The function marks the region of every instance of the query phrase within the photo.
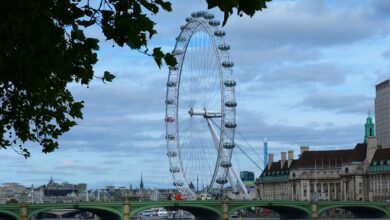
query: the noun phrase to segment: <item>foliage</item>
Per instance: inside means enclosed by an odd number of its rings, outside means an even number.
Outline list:
[[[0,148],[11,148],[27,158],[30,154],[27,144],[35,142],[42,146],[42,152],[47,153],[59,148],[58,138],[76,124],[75,120],[82,118],[83,101],[75,101],[67,86],[70,83],[77,83],[87,87],[93,78],[99,78],[104,82],[110,82],[116,77],[108,71],[95,74],[93,66],[98,60],[96,53],[99,49],[99,39],[86,36],[84,32],[87,28],[99,27],[107,40],[111,40],[116,45],[138,51],[152,57],[160,68],[163,63],[171,66],[176,65],[176,59],[169,53],[163,53],[160,47],[149,50],[148,41],[156,34],[155,23],[150,18],[161,10],[172,11],[171,3],[164,0],[102,0],[96,1],[82,0],[11,0],[2,0],[0,11],[2,17],[0,24]],[[238,14],[245,13],[252,16],[255,12],[265,7],[266,0],[207,0],[209,8],[218,7],[226,14],[224,24],[234,8],[238,8]]]
[[[267,7],[267,5],[266,7],[267,2],[271,2],[271,0],[207,0],[208,5],[210,10],[210,8],[218,7],[220,10],[224,12],[224,18],[223,25],[225,25],[230,15],[233,14],[233,9],[236,8],[237,10],[237,14],[242,17],[242,13],[244,13],[250,16],[253,16],[257,11],[261,11]]]
[[[14,204],[19,204],[18,200],[14,199],[16,198],[12,198],[8,200],[7,199],[6,204],[11,204],[9,205]]]

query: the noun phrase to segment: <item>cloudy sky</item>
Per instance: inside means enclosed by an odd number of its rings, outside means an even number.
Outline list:
[[[267,9],[251,18],[232,16],[224,28],[227,33],[226,40],[231,46],[231,55],[235,65],[234,74],[238,84],[236,88],[238,105],[237,110],[238,130],[247,141],[244,148],[258,163],[262,163],[262,143],[265,137],[269,140],[269,152],[274,153],[278,159],[281,151],[294,150],[297,157],[300,145],[309,145],[311,149],[338,149],[351,148],[364,139],[363,127],[368,111],[374,112],[375,84],[390,78],[390,0],[347,0],[343,1],[329,0],[274,0]],[[97,80],[88,88],[72,85],[71,89],[77,99],[85,101],[84,118],[67,134],[61,138],[59,151],[46,155],[41,153],[39,148],[32,148],[32,157],[26,160],[10,150],[0,150],[0,159],[2,163],[0,182],[19,182],[26,185],[41,185],[46,183],[52,174],[55,181],[86,182],[90,188],[102,187],[109,184],[137,187],[142,171],[146,187],[172,187],[166,154],[164,116],[165,85],[168,73],[167,67],[159,69],[150,58],[125,48],[113,47],[111,42],[103,42],[99,54],[100,61],[95,67],[96,72],[111,71],[117,76],[113,83],[104,84]],[[151,41],[152,46],[161,46],[166,51],[172,50],[181,25],[185,23],[184,19],[193,11],[206,9],[206,1],[192,0],[177,0],[173,2],[173,12],[161,14],[153,18],[157,23],[158,35]],[[236,155],[233,160],[238,170],[252,170],[258,175],[261,171],[235,150]],[[95,28],[88,34],[104,39]],[[222,18],[222,13],[212,10],[217,18]]]

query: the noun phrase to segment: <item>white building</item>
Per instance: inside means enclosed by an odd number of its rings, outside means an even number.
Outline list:
[[[293,152],[289,150],[287,159],[285,151],[281,153],[281,160],[274,162],[272,153],[269,156],[269,160],[268,164],[257,181],[257,189],[258,197],[263,200],[299,200],[303,201],[314,200],[343,200],[347,201],[374,200],[386,200],[390,198],[390,148],[383,148],[377,144],[377,140],[374,134],[375,127],[369,115],[365,127],[365,138],[364,143],[358,144],[352,149],[340,150],[310,151],[308,147],[301,147],[301,155],[296,159],[294,159]]]

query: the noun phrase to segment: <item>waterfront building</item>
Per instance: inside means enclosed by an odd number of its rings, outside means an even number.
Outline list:
[[[85,183],[75,184],[71,184],[67,182],[63,182],[62,184],[54,182],[53,178],[51,177],[48,183],[48,184],[43,186],[44,195],[47,197],[58,197],[65,196],[71,193],[84,193],[86,189],[87,185]]]
[[[0,204],[4,204],[13,199],[17,200],[18,202],[25,201],[27,200],[28,196],[28,189],[24,186],[18,183],[3,183],[0,188]]]
[[[352,201],[369,200],[385,200],[389,199],[390,187],[390,148],[383,148],[377,144],[377,140],[375,136],[375,127],[370,116],[368,116],[365,126],[365,134],[364,143],[359,143],[353,149],[337,150],[313,151],[307,146],[301,146],[300,156],[294,160],[293,150],[288,152],[288,156],[286,159],[286,152],[281,152],[281,159],[278,161],[274,161],[274,155],[269,153],[268,164],[256,182],[258,198],[265,200],[339,200]]]
[[[375,117],[376,129],[378,144],[383,147],[387,148],[390,147],[390,80],[387,80],[383,82],[376,85],[375,112]]]

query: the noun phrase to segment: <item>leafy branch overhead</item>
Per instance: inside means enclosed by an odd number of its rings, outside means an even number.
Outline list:
[[[209,9],[216,7],[217,7],[222,11],[224,12],[224,17],[223,26],[225,25],[229,17],[229,16],[233,14],[233,9],[236,8],[237,10],[237,14],[241,16],[242,16],[242,12],[252,17],[257,11],[261,11],[266,8],[267,8],[266,4],[268,3],[266,2],[271,2],[271,0],[207,0],[208,5]]]
[[[87,86],[95,78],[99,78],[106,82],[110,82],[116,77],[107,70],[102,73],[95,73],[92,66],[98,62],[99,39],[85,35],[85,30],[92,27],[99,27],[106,39],[121,47],[125,47],[144,53],[153,58],[159,67],[164,63],[171,66],[176,65],[176,60],[172,54],[163,52],[159,47],[154,49],[149,53],[148,42],[156,34],[155,23],[151,18],[162,10],[171,11],[172,7],[170,2],[162,0],[101,0],[97,1],[67,0],[54,1],[50,0],[14,0],[3,1],[0,10],[2,17],[0,23],[0,148],[11,148],[26,157],[30,156],[29,143],[37,143],[41,146],[44,153],[52,152],[59,147],[58,138],[77,124],[76,119],[82,119],[83,102],[75,100],[67,85],[72,82]],[[207,0],[209,8],[218,6],[225,14],[225,23],[233,8],[237,8],[239,13],[243,12],[252,16],[257,11],[265,8],[265,0]]]

